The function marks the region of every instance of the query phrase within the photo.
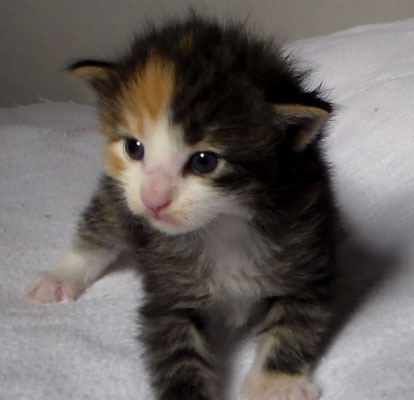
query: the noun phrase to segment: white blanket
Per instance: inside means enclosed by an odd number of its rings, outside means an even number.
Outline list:
[[[294,54],[316,70],[311,79],[311,86],[323,80],[331,98],[339,105],[335,119],[331,122],[332,133],[326,143],[328,158],[332,161],[338,200],[346,219],[349,237],[341,252],[341,267],[344,271],[341,295],[341,311],[336,334],[316,370],[316,379],[324,391],[324,400],[414,400],[414,105],[414,19],[403,22],[357,28],[329,36],[298,42],[290,46]],[[141,348],[135,339],[137,333],[136,310],[140,301],[140,283],[133,273],[126,271],[110,275],[99,281],[76,303],[41,306],[24,299],[24,285],[40,270],[51,266],[68,247],[78,213],[86,203],[98,176],[100,147],[93,108],[81,104],[45,103],[0,110],[0,400],[151,399],[146,372],[140,359]],[[253,355],[249,347],[240,356],[236,365],[235,388],[241,379]],[[232,399],[238,399],[236,388]]]

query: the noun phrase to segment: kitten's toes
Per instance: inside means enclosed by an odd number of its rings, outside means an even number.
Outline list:
[[[263,398],[263,400],[318,400],[320,397],[320,392],[318,388],[312,382],[306,381],[308,382],[297,382],[296,384],[290,385],[286,387],[279,388],[272,390],[266,394]]]
[[[321,395],[319,390],[315,384],[311,382],[306,375],[290,375],[270,373],[252,373],[245,379],[243,390],[246,400],[319,400]]]
[[[80,294],[70,283],[47,274],[44,274],[29,284],[26,288],[25,292],[27,297],[33,301],[40,303],[49,303],[65,301],[74,301]]]

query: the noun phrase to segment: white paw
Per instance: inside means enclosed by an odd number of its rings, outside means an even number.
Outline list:
[[[291,375],[257,372],[253,372],[247,376],[243,386],[244,397],[248,400],[316,400],[320,399],[321,393],[315,384],[311,382],[306,375]]]
[[[29,284],[26,288],[25,292],[27,297],[33,301],[40,303],[49,303],[65,301],[74,301],[82,293],[79,289],[77,290],[71,283],[47,273],[44,273]]]
[[[272,389],[266,393],[259,400],[318,400],[320,397],[320,392],[316,385],[309,381],[305,381],[299,382],[299,381],[294,384],[289,385],[285,387],[278,388]]]

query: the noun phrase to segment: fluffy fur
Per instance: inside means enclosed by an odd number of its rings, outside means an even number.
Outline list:
[[[57,268],[44,274],[28,287],[27,294],[34,300],[45,302],[76,298],[100,275],[117,254],[126,249],[131,252],[142,275],[146,297],[140,311],[140,320],[151,381],[158,400],[210,400],[218,398],[217,358],[207,328],[213,319],[223,319],[227,331],[242,330],[259,340],[257,358],[245,384],[245,394],[249,400],[310,400],[319,398],[319,392],[309,379],[309,373],[320,352],[321,341],[331,318],[332,288],[337,220],[327,169],[321,153],[320,141],[332,107],[317,91],[308,90],[305,85],[306,74],[296,70],[286,56],[270,42],[252,36],[236,25],[221,26],[214,22],[193,16],[184,21],[170,23],[159,29],[151,29],[136,38],[125,57],[111,61],[84,60],[71,65],[70,70],[76,76],[86,79],[96,91],[102,132],[107,138],[106,169],[94,196],[80,219],[72,251]],[[189,166],[191,156],[199,151],[218,154],[218,167],[206,174],[195,173]],[[146,148],[143,160],[134,160],[125,152],[125,141],[138,140]],[[154,204],[162,204],[162,210],[154,212]]]

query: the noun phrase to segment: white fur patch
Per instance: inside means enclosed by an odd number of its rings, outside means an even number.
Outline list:
[[[107,266],[116,258],[118,252],[104,249],[87,251],[73,248],[58,264],[55,268],[40,273],[38,278],[29,284],[26,289],[26,294],[31,300],[43,303],[57,302],[64,300],[74,300],[80,296],[104,271]]]
[[[211,282],[211,291],[219,307],[225,307],[228,315],[231,316],[231,324],[240,325],[244,323],[252,306],[262,294],[261,282],[262,278],[259,265],[264,262],[268,255],[268,248],[261,237],[250,227],[247,219],[239,216],[231,216],[227,215],[222,217],[219,225],[208,228],[206,237],[204,258],[212,265]]]

